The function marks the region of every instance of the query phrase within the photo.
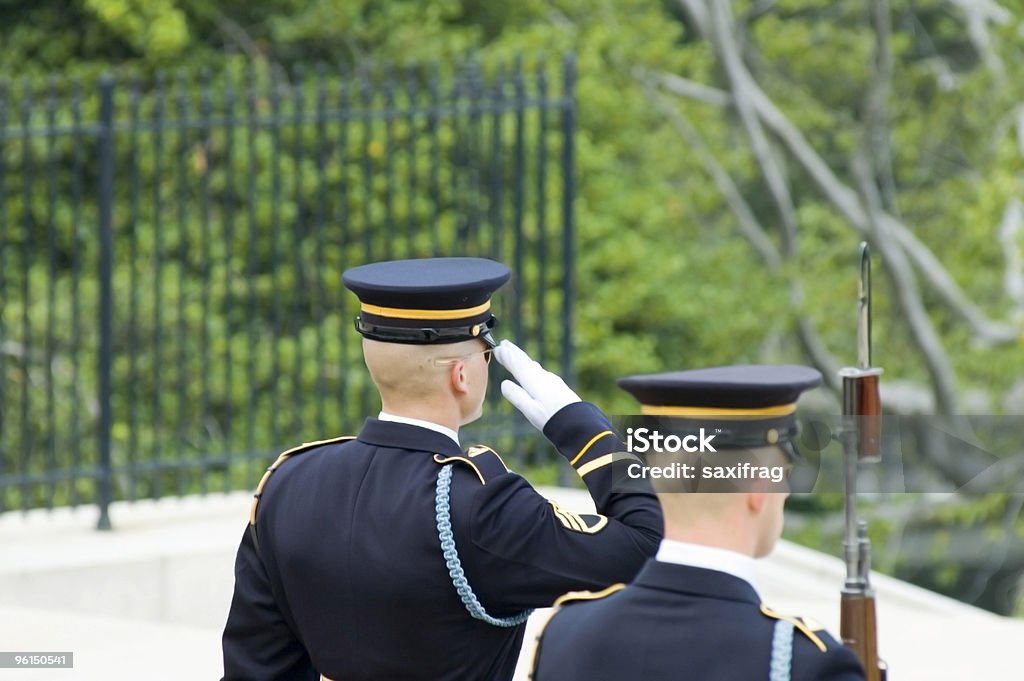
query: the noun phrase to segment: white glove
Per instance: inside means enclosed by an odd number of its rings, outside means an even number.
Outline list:
[[[533,360],[520,348],[508,340],[503,340],[494,350],[494,356],[500,364],[506,368],[519,383],[504,379],[501,385],[502,395],[521,412],[534,427],[541,431],[552,416],[567,405],[581,401],[580,397],[557,375],[544,369],[539,363]]]

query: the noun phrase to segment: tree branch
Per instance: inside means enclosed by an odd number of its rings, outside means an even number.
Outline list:
[[[697,30],[701,35],[706,36],[708,32],[709,19],[707,10],[704,4],[699,0],[678,0],[680,6],[683,10],[690,18]]]
[[[670,104],[657,90],[655,82],[645,78],[644,72],[637,70],[634,75],[640,82],[649,99],[666,117],[670,124],[698,157],[736,218],[741,233],[766,264],[771,273],[784,276],[784,259],[725,168],[720,163],[691,123],[678,109]],[[787,290],[791,304],[797,312],[796,329],[802,348],[811,361],[822,373],[829,388],[837,392],[841,390],[838,374],[839,364],[831,355],[808,319],[799,313],[804,303],[804,295],[798,281],[792,277],[787,277]]]
[[[918,239],[908,227],[895,217],[883,212],[876,217],[900,244],[908,258],[953,312],[963,318],[978,341],[987,344],[1016,343],[1021,333],[1014,325],[990,319],[975,305],[971,302],[928,247]],[[800,164],[824,196],[848,223],[863,235],[867,235],[867,217],[855,193],[837,177],[800,132],[756,84],[752,83],[749,93],[758,113],[764,123],[777,137]],[[658,73],[658,80],[666,90],[685,97],[687,89],[679,86],[682,79]]]
[[[760,168],[781,220],[783,249],[788,259],[796,254],[797,227],[795,211],[788,185],[777,158],[773,152],[758,115],[747,93],[754,81],[742,60],[741,51],[734,34],[734,23],[729,2],[708,0],[707,6],[712,43],[724,68],[733,98],[733,103],[750,143],[754,157]]]
[[[1005,72],[1002,61],[992,44],[988,28],[989,23],[1004,25],[1012,19],[1012,14],[1003,7],[991,0],[950,0],[951,4],[958,8],[964,15],[966,21],[968,36],[973,46],[988,68],[1001,79],[1005,76]]]
[[[249,35],[242,26],[219,10],[215,9],[211,14],[214,23],[221,32],[230,40],[240,47],[247,56],[254,61],[263,59],[265,56],[260,48],[257,44]]]
[[[990,579],[996,575],[1000,568],[1004,567],[1009,557],[1009,548],[1018,538],[1017,522],[1024,507],[1024,494],[1016,494],[1010,496],[1007,501],[1007,506],[1004,512],[1002,525],[1003,535],[1003,541],[996,543],[988,557],[983,568],[975,572],[970,589],[964,594],[963,601],[972,602],[981,597],[988,585]]]
[[[998,230],[999,239],[1006,261],[1006,269],[1004,277],[1004,290],[1014,305],[1013,316],[1018,322],[1024,322],[1024,256],[1020,243],[1020,236],[1024,231],[1024,207],[1019,199],[1013,198],[1006,206]]]
[[[1017,142],[1018,151],[1021,156],[1024,156],[1024,105],[1018,105],[1015,113]]]
[[[730,176],[686,117],[658,93],[653,83],[646,79],[644,71],[638,70],[633,73],[638,79],[649,99],[666,117],[669,123],[685,142],[688,148],[696,154],[725,200],[727,205],[736,217],[742,234],[766,264],[771,272],[778,273],[782,270],[783,260],[776,247],[760,224],[753,211]]]
[[[673,94],[689,99],[724,108],[733,106],[734,99],[728,92],[683,78],[674,74],[650,72],[644,69],[638,68],[634,70],[634,75],[649,83],[658,85],[663,89]],[[1022,131],[1024,129],[1024,113],[1022,113],[1021,120]]]
[[[892,74],[892,64],[890,40],[891,28],[889,0],[873,0],[871,8],[875,42],[874,74],[869,83],[864,121],[866,139],[875,175],[878,179],[883,209],[894,214],[898,214],[889,129],[888,100],[891,88]]]

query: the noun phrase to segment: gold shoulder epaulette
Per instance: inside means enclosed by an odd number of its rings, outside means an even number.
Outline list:
[[[566,593],[554,601],[553,607],[559,607],[570,602],[594,600],[604,598],[626,587],[625,583],[617,583],[599,591],[574,591]]]
[[[467,465],[472,469],[483,484],[498,476],[510,472],[500,455],[491,448],[485,445],[472,445],[460,456],[444,456],[436,453],[433,458],[435,462],[440,464],[459,463]]]
[[[812,618],[800,616],[796,618],[798,619],[813,632],[821,631],[826,628],[816,620]]]
[[[259,482],[256,489],[250,511],[249,525],[255,527],[258,505],[265,486],[274,472],[287,460],[292,457],[323,445],[354,439],[357,436],[342,436],[318,441],[308,442],[287,450],[278,456],[276,460],[269,466]]]
[[[803,634],[822,652],[827,652],[827,647],[820,637],[813,632],[820,631],[824,628],[812,620],[778,613],[762,603],[760,607],[761,614],[773,619],[778,619],[790,622],[793,626]]]

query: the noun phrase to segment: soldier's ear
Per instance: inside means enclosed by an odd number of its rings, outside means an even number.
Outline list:
[[[454,391],[458,393],[463,393],[468,392],[469,387],[467,381],[465,361],[459,360],[452,363],[449,368],[448,379]]]

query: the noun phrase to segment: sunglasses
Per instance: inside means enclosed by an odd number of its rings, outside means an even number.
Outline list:
[[[491,361],[494,348],[488,347],[481,350],[474,352],[454,357],[446,358],[439,358],[434,360],[434,364],[439,365],[448,365],[453,363],[473,356],[477,354],[483,354],[484,362],[489,365]]]

